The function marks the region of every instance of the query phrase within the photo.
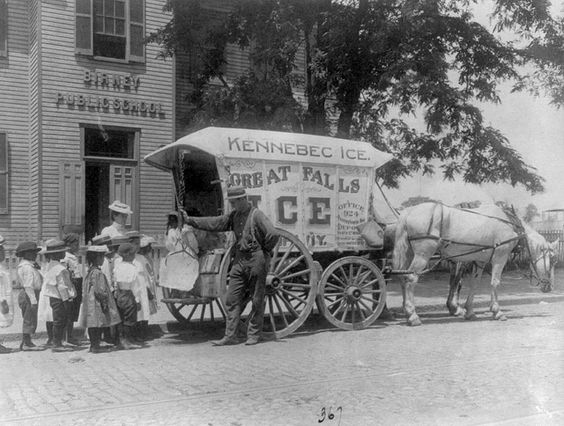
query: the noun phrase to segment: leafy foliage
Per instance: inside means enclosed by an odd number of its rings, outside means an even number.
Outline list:
[[[330,134],[333,128],[336,136],[369,141],[377,148],[392,153],[395,158],[377,172],[383,185],[396,188],[400,180],[417,172],[429,175],[440,171],[446,180],[460,177],[470,183],[503,182],[523,186],[533,193],[543,191],[543,179],[522,158],[500,131],[486,125],[476,101],[499,103],[498,84],[506,80],[516,81],[515,90],[533,90],[532,81],[539,85],[551,79],[555,99],[564,99],[558,73],[564,63],[562,25],[550,15],[548,0],[496,0],[493,14],[497,31],[512,31],[521,44],[504,41],[475,20],[472,13],[476,0],[447,0],[429,1],[405,0],[233,0],[231,12],[218,20],[204,20],[206,2],[169,0],[166,7],[174,12],[174,20],[151,35],[150,40],[163,45],[163,55],[195,51],[203,63],[198,84],[191,102],[197,107],[191,125],[227,125],[323,134]],[[252,60],[247,73],[228,86],[223,75],[225,45],[229,42],[248,50]],[[536,74],[520,75],[520,66],[528,63],[536,65]],[[305,58],[305,76],[297,77],[296,71],[303,50]],[[304,106],[295,100],[296,87],[303,89],[307,100]],[[424,130],[416,129],[410,123],[417,116],[426,123]],[[218,88],[203,84],[218,79],[224,87]]]

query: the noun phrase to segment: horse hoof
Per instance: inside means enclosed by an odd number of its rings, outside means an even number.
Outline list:
[[[497,320],[502,321],[506,321],[507,319],[507,317],[503,314],[500,312],[498,312],[494,314],[494,319]]]
[[[470,321],[474,321],[478,319],[477,315],[474,313],[472,313],[464,316],[465,320]]]
[[[422,324],[421,320],[417,317],[418,318],[408,320],[408,325],[411,326],[418,326],[422,325]]]

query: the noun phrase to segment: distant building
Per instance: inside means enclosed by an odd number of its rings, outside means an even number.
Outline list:
[[[551,209],[543,210],[541,214],[541,218],[533,222],[533,227],[538,230],[543,231],[556,230],[560,230],[564,229],[564,208],[553,208]]]

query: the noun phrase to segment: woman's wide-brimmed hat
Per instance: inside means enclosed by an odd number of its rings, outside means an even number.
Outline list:
[[[246,190],[244,187],[240,186],[235,186],[227,189],[227,199],[230,200],[238,199],[243,198],[247,196]]]
[[[34,252],[38,253],[41,249],[42,248],[38,248],[37,244],[34,242],[22,242],[17,246],[16,251],[16,256],[19,256],[24,253],[29,252]]]
[[[41,252],[43,254],[50,254],[55,253],[66,252],[68,248],[64,241],[56,239],[51,239],[47,241],[46,240],[45,247]]]
[[[109,209],[116,212],[129,215],[134,213],[133,212],[129,205],[125,204],[118,200],[115,200],[113,203],[108,206]]]
[[[142,234],[138,231],[134,230],[126,233],[126,235],[130,240],[135,238],[139,238],[139,240],[142,236]]]

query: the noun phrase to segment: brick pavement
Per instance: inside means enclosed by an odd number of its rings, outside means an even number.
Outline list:
[[[314,326],[279,342],[269,342],[253,347],[243,346],[212,348],[207,340],[221,334],[221,325],[210,332],[187,331],[178,335],[169,334],[141,350],[94,355],[81,351],[70,354],[40,353],[18,353],[2,356],[2,375],[0,387],[0,422],[34,424],[159,424],[213,425],[318,424],[338,425],[337,418],[318,423],[321,407],[342,407],[341,425],[381,424],[479,424],[530,420],[532,424],[562,424],[564,397],[560,390],[564,384],[564,332],[561,326],[564,316],[562,293],[543,295],[529,289],[521,282],[502,293],[509,320],[505,322],[493,322],[484,308],[478,309],[479,321],[468,322],[445,315],[443,291],[436,295],[425,293],[423,281],[421,297],[423,327],[407,328],[403,319],[386,323],[378,322],[370,329],[352,332]],[[390,306],[398,307],[393,290]]]

